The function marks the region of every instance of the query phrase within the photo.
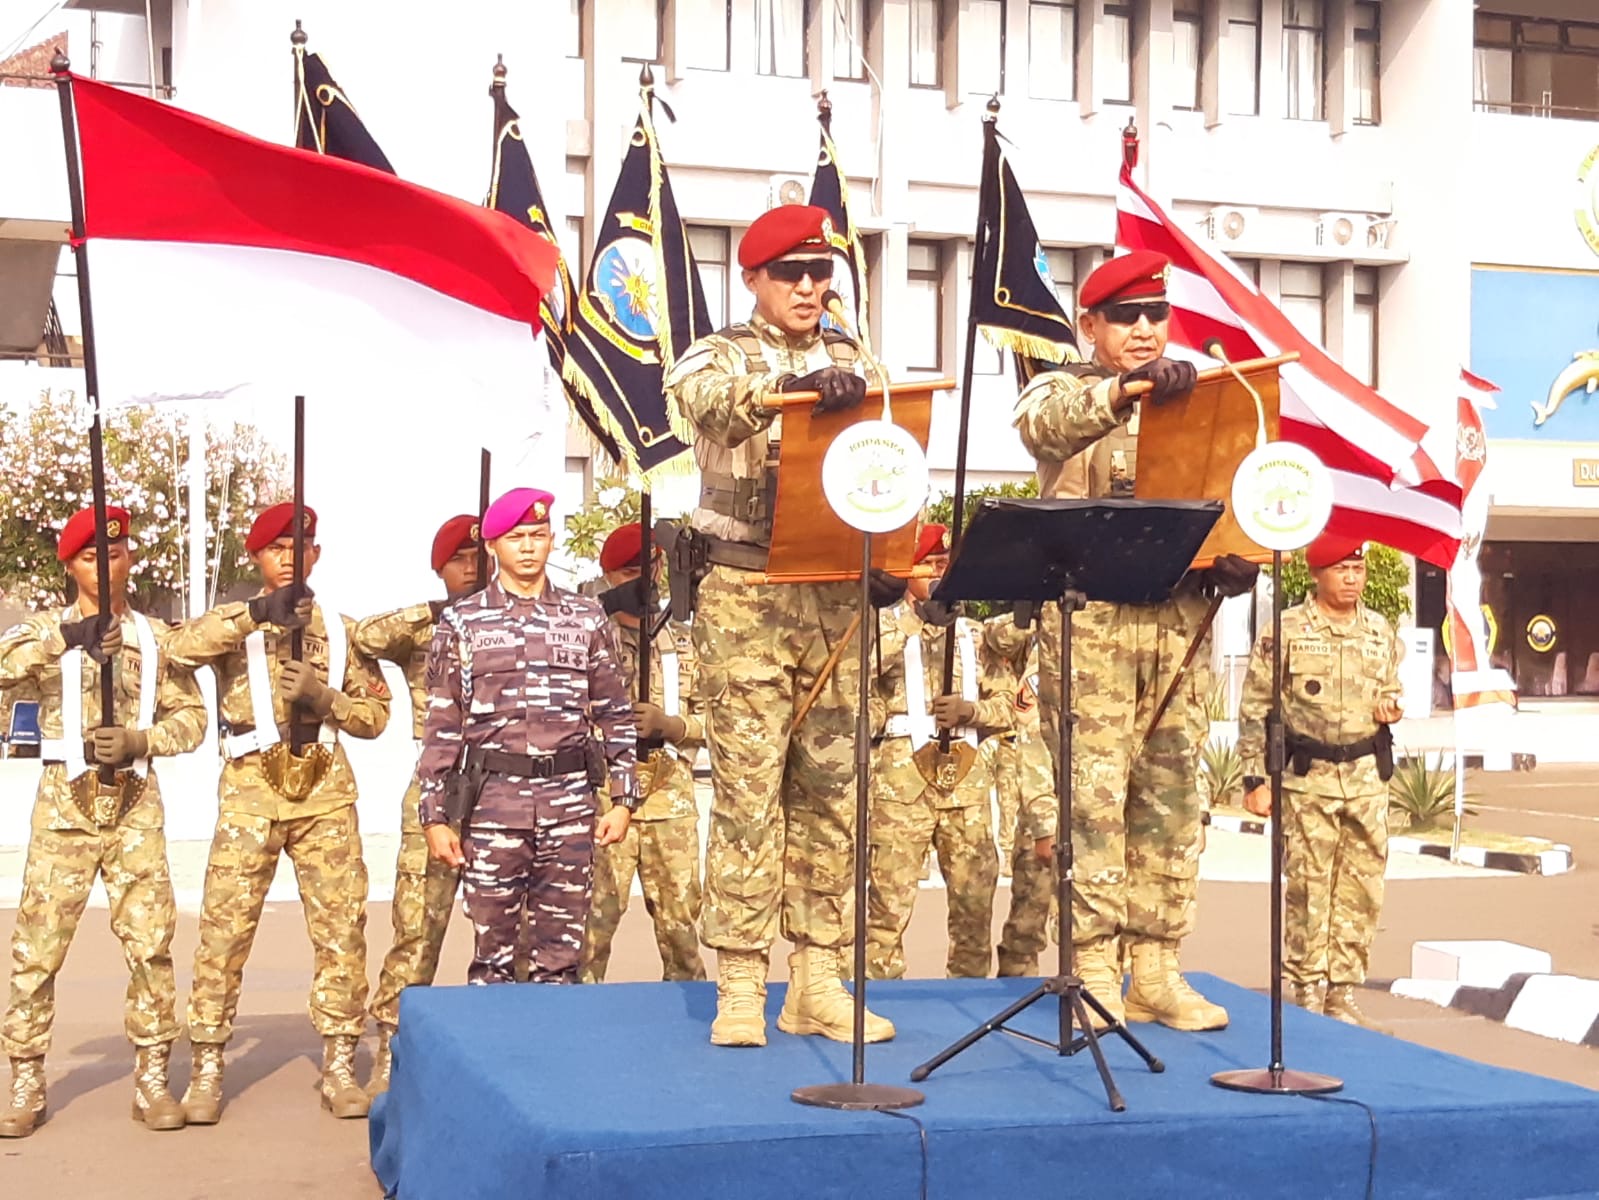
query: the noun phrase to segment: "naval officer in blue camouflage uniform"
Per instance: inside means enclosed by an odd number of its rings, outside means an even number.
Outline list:
[[[598,601],[558,588],[545,576],[552,540],[549,492],[518,487],[496,500],[483,517],[481,532],[498,566],[488,587],[443,611],[428,657],[428,711],[419,766],[421,820],[432,856],[463,871],[464,906],[476,934],[471,983],[511,982],[521,922],[527,920],[530,982],[577,982],[589,903],[593,846],[614,844],[625,835],[638,797],[635,775],[637,731],[625,681],[613,652],[606,616]],[[588,771],[589,742],[597,735],[607,765],[613,808],[598,818]]]

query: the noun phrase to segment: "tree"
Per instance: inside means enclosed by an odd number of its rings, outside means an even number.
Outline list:
[[[57,532],[71,514],[93,502],[87,430],[92,413],[74,391],[46,389],[24,410],[0,409],[0,466],[7,484],[0,505],[0,588],[12,601],[34,608],[64,603],[68,579],[55,554]],[[131,510],[135,559],[129,579],[133,604],[148,612],[179,615],[188,584],[187,433],[182,414],[163,406],[109,409],[103,427],[108,502]],[[242,539],[256,510],[285,497],[287,472],[284,459],[253,426],[234,424],[228,430],[207,429],[206,519],[211,560],[206,573],[216,596],[245,580],[249,563]]]
[[[1412,608],[1408,588],[1412,574],[1402,554],[1387,546],[1371,543],[1366,549],[1367,581],[1361,598],[1367,607],[1383,615],[1396,625]],[[1302,551],[1296,551],[1284,562],[1283,579],[1284,605],[1288,606],[1301,602],[1311,591],[1311,576]]]
[[[583,574],[587,570],[597,574],[600,549],[609,533],[621,525],[639,520],[641,511],[640,493],[635,481],[623,475],[609,475],[596,480],[594,495],[581,509],[564,519],[565,536],[564,554],[572,561],[574,574]]]
[[[990,497],[1013,498],[1033,498],[1039,495],[1037,479],[1032,475],[1020,482],[1007,482],[969,490],[964,498],[965,506],[965,526],[969,526],[982,500]],[[929,522],[951,525],[953,514],[953,494],[938,497],[927,506],[927,518]]]

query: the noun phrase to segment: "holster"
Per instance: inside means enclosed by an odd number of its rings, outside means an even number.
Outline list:
[[[662,546],[666,561],[673,619],[681,623],[688,621],[694,609],[699,584],[709,572],[708,542],[704,536],[686,523],[659,521],[655,527],[655,539]]]
[[[1285,730],[1285,749],[1289,768],[1299,777],[1307,776],[1313,762],[1319,760],[1337,764],[1352,762],[1367,756],[1375,757],[1379,777],[1386,782],[1393,775],[1392,731],[1388,725],[1381,725],[1375,734],[1352,743],[1336,745],[1298,734],[1291,730]]]
[[[1378,775],[1383,782],[1387,782],[1392,778],[1395,768],[1392,726],[1383,723],[1374,738],[1375,744],[1374,751]]]
[[[289,800],[299,801],[308,798],[326,775],[333,764],[332,748],[321,742],[311,742],[301,754],[295,754],[287,741],[280,741],[261,751],[261,769],[271,787]]]
[[[70,786],[75,806],[96,827],[105,828],[115,825],[141,798],[146,786],[146,777],[128,768],[117,769],[111,782],[102,782],[98,768],[92,768],[71,780]]]
[[[446,779],[443,794],[442,808],[446,822],[459,837],[469,822],[489,773],[487,766],[469,753],[469,748],[464,746],[455,767]]]
[[[605,787],[608,777],[608,765],[602,744],[592,737],[583,747],[586,761],[587,779],[591,789],[597,791]]]

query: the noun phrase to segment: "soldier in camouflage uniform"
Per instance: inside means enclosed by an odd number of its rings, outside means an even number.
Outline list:
[[[933,580],[911,580],[910,602],[879,613],[881,667],[874,688],[887,716],[879,728],[871,785],[867,969],[870,978],[899,978],[904,976],[903,934],[911,918],[928,847],[935,849],[947,890],[949,946],[946,971],[950,977],[986,977],[992,960],[992,906],[998,875],[991,811],[998,741],[992,737],[977,743],[975,726],[1004,731],[1013,723],[1013,692],[996,657],[981,647],[978,625],[929,600]],[[920,532],[914,562],[930,565],[939,577],[948,562],[945,526],[929,523]],[[955,693],[941,694],[945,639],[953,632],[957,643]],[[936,763],[938,732],[952,731],[950,758]]]
[[[641,802],[622,841],[596,850],[593,902],[588,919],[583,972],[584,982],[603,982],[615,931],[627,908],[633,879],[637,875],[654,928],[666,981],[703,980],[706,976],[696,928],[701,906],[700,853],[692,760],[703,742],[703,725],[694,694],[695,656],[687,628],[665,624],[651,641],[650,702],[633,705],[640,735],[652,753],[639,766]],[[640,580],[641,529],[637,522],[621,526],[608,536],[600,554],[600,566],[611,589],[624,589]],[[611,632],[631,695],[637,695],[641,612],[654,607],[643,602],[611,611]]]
[[[483,518],[482,533],[499,568],[492,583],[444,610],[428,658],[428,711],[418,772],[421,785],[420,817],[432,856],[462,871],[464,906],[474,928],[474,954],[467,979],[473,984],[512,983],[519,938],[526,920],[529,983],[578,982],[594,849],[622,840],[638,801],[635,779],[636,727],[622,672],[616,663],[604,612],[598,602],[554,586],[544,572],[552,542],[549,492],[517,487],[495,501]],[[589,775],[591,730],[599,731],[614,806],[598,819]]]
[[[1354,1001],[1354,989],[1363,982],[1383,900],[1387,847],[1388,770],[1392,770],[1390,725],[1400,719],[1398,665],[1403,650],[1388,619],[1360,603],[1366,579],[1364,547],[1358,540],[1322,535],[1305,553],[1314,583],[1314,594],[1283,613],[1282,703],[1287,763],[1283,778],[1286,842],[1283,970],[1295,1004],[1351,1024],[1371,1025]],[[1259,816],[1271,813],[1271,793],[1265,777],[1265,720],[1271,705],[1273,647],[1269,628],[1258,636],[1248,668],[1240,712],[1239,752],[1245,764],[1246,805]]]
[[[1073,618],[1073,700],[1078,715],[1073,760],[1074,936],[1077,973],[1111,1014],[1193,1030],[1223,1028],[1227,1012],[1192,990],[1180,972],[1179,945],[1194,926],[1201,824],[1196,779],[1199,753],[1192,710],[1206,695],[1205,671],[1192,671],[1151,733],[1154,711],[1200,627],[1210,593],[1236,594],[1252,586],[1257,569],[1228,555],[1208,572],[1190,572],[1170,600],[1150,606],[1092,602]],[[1093,361],[1043,373],[1022,389],[1014,422],[1037,463],[1042,496],[1132,494],[1136,471],[1136,400],[1126,386],[1138,380],[1148,384],[1147,402],[1158,405],[1190,392],[1196,375],[1193,365],[1164,357],[1171,311],[1164,292],[1169,263],[1163,256],[1145,250],[1110,260],[1083,281],[1079,330],[1093,345]],[[1039,647],[1043,736],[1058,755],[1060,618],[1058,607],[1045,609]],[[1124,1011],[1121,990],[1122,950],[1131,959],[1132,979]]]
[[[710,1035],[714,1045],[765,1045],[764,999],[770,949],[779,931],[795,945],[779,1029],[850,1041],[853,1004],[841,981],[853,930],[852,880],[856,661],[844,652],[802,724],[793,716],[852,623],[858,589],[851,583],[746,585],[743,573],[764,570],[770,542],[781,420],[765,401],[783,391],[818,391],[821,412],[857,408],[866,394],[853,341],[820,328],[821,297],[833,270],[829,218],[821,208],[785,204],[762,215],[748,229],[738,249],[744,282],[756,296],[753,317],[693,344],[667,374],[667,392],[694,447],[702,492],[691,523],[707,544],[711,571],[700,585],[693,628],[713,782],[701,935],[718,957],[718,1010]],[[893,604],[904,594],[904,582],[874,573],[874,603]],[[883,1041],[894,1034],[890,1021],[868,1013],[866,1040]]]
[[[78,591],[76,604],[28,619],[0,636],[0,689],[29,688],[41,698],[42,766],[13,937],[9,1003],[0,1034],[13,1071],[9,1103],[0,1113],[0,1137],[26,1137],[44,1119],[46,1100],[43,1064],[53,1020],[55,982],[98,875],[105,882],[112,928],[122,945],[131,975],[125,1009],[125,1033],[137,1049],[133,1117],[152,1129],[169,1130],[184,1126],[183,1110],[167,1089],[170,1047],[179,1034],[170,943],[176,922],[157,779],[149,759],[192,751],[204,737],[206,711],[191,672],[174,665],[163,649],[168,630],[127,605],[129,513],[119,507],[105,509],[112,614],[101,617],[97,606],[98,560],[93,509],[80,511],[64,525],[57,553]],[[102,724],[99,664],[111,659],[117,710]],[[114,768],[112,781],[101,782],[95,767]]]
[[[223,604],[177,629],[168,647],[172,658],[193,668],[208,664],[216,674],[223,763],[219,784],[219,815],[208,859],[188,1016],[194,1064],[183,1105],[190,1124],[212,1124],[221,1118],[225,1046],[233,1034],[243,972],[268,890],[283,853],[293,862],[315,961],[308,1010],[324,1044],[320,1102],[337,1118],[364,1118],[370,1102],[353,1075],[368,988],[364,931],[367,878],[357,820],[355,779],[338,735],[375,739],[387,725],[391,696],[376,662],[351,644],[355,622],[313,603],[308,587],[294,587],[293,505],[280,503],[260,513],[245,540],[263,590],[250,600]],[[307,578],[319,559],[313,510],[304,510]],[[303,660],[292,659],[290,629],[303,628]],[[303,752],[292,751],[295,725],[304,732]]]
[[[378,1043],[366,1091],[372,1097],[387,1090],[392,1059],[390,1044],[398,1024],[400,995],[405,987],[432,984],[459,881],[459,872],[429,855],[419,816],[420,783],[414,772],[402,802],[402,822],[391,914],[394,937],[368,1010],[378,1030]],[[419,747],[426,716],[426,663],[437,619],[449,600],[424,603],[363,619],[352,635],[355,646],[371,659],[395,662],[404,672],[411,700],[413,736]],[[479,518],[465,514],[452,517],[438,529],[431,547],[431,567],[443,582],[450,601],[472,593],[478,580]]]

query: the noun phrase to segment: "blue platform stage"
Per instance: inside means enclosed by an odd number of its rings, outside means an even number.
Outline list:
[[[1089,1054],[1067,1058],[996,1033],[937,1071],[923,1086],[927,1103],[900,1116],[818,1110],[790,1102],[793,1087],[849,1079],[849,1047],[771,1030],[764,1050],[714,1048],[707,1042],[715,985],[683,984],[412,989],[404,995],[391,1092],[374,1107],[370,1130],[373,1168],[389,1193],[405,1200],[507,1197],[830,1198],[1099,1197],[1507,1197],[1599,1195],[1599,1092],[1466,1061],[1289,1008],[1285,1023],[1288,1065],[1344,1077],[1343,1102],[1233,1093],[1208,1084],[1213,1071],[1265,1062],[1268,1003],[1253,992],[1201,975],[1197,986],[1230,1009],[1233,1025],[1219,1034],[1181,1034],[1155,1026],[1133,1027],[1167,1068],[1154,1076],[1118,1041],[1106,1046],[1129,1110],[1111,1114]],[[1028,990],[1031,980],[906,981],[871,985],[872,1006],[897,1022],[896,1041],[868,1048],[868,1080],[904,1084],[912,1067]],[[1018,1027],[1048,1037],[1056,1019],[1051,998],[1018,1019]],[[774,985],[768,1003],[774,1022],[784,989]]]

